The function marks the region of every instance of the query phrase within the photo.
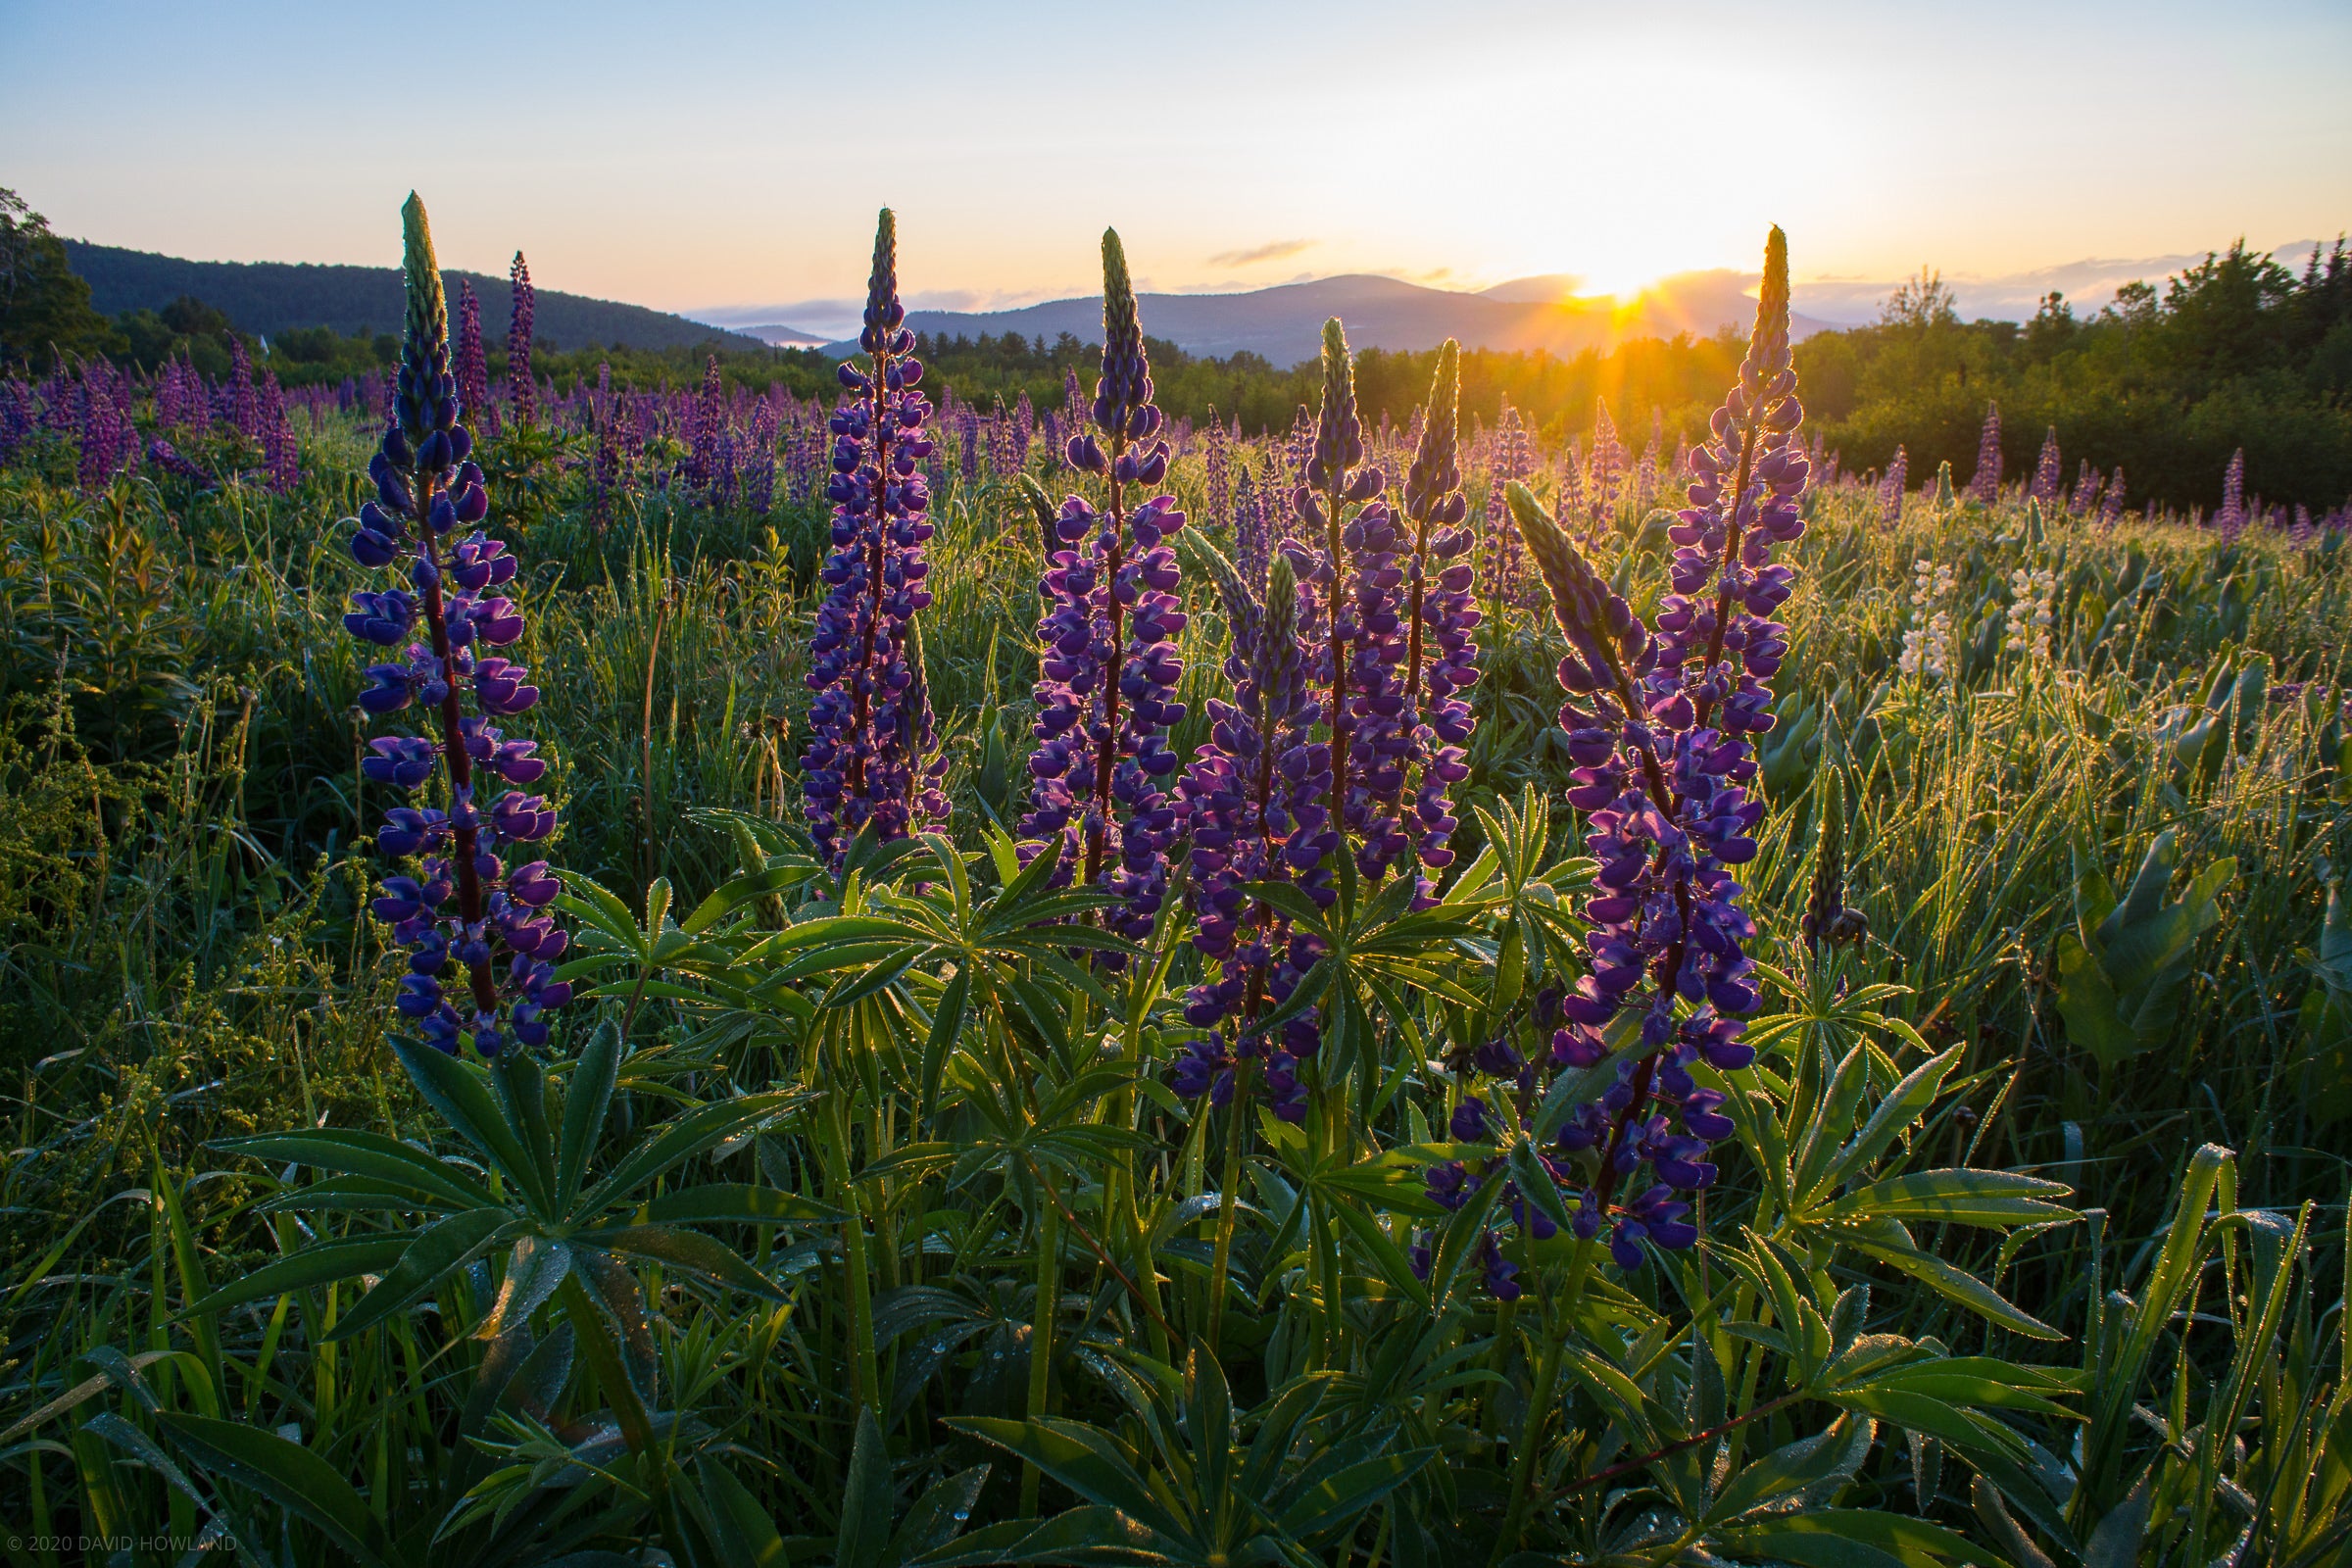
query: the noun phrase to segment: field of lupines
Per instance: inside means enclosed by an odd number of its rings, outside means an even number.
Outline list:
[[[861,347],[833,408],[741,394],[489,385],[471,300],[444,301],[421,205],[409,206],[406,347],[390,397],[91,372],[0,389],[0,609],[9,724],[0,734],[0,1010],[15,1132],[5,1176],[0,1495],[11,1562],[725,1563],[1254,1562],[2334,1564],[2352,1547],[2346,1152],[2352,1146],[2352,914],[2335,892],[2352,826],[2352,599],[2339,519],[2272,519],[2237,478],[2215,520],[2127,514],[2120,473],[2063,483],[2058,431],[2024,486],[1977,475],[1843,477],[1803,429],[1778,232],[1746,359],[1708,429],[1542,448],[1519,423],[1460,429],[1449,355],[1409,428],[1358,419],[1342,323],[1327,328],[1320,407],[1271,435],[1162,419],[1117,237],[1106,234],[1100,375],[1055,411],[956,409],[912,354],[883,215]]]

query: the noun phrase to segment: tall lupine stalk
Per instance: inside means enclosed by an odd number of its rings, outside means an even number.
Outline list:
[[[1402,684],[1415,786],[1409,823],[1422,870],[1416,897],[1425,904],[1435,895],[1434,876],[1451,865],[1450,836],[1459,821],[1451,812],[1450,788],[1469,776],[1465,760],[1473,723],[1470,704],[1461,696],[1477,679],[1477,650],[1472,635],[1481,618],[1473,594],[1473,567],[1466,558],[1474,542],[1460,471],[1458,345],[1450,337],[1442,345],[1428,402],[1417,419],[1416,451],[1405,474],[1401,499],[1411,533],[1406,612],[1408,639]]]
[[[902,838],[948,815],[940,784],[946,759],[937,755],[912,617],[932,602],[922,547],[935,530],[926,515],[929,492],[916,465],[932,451],[923,427],[930,406],[917,388],[922,372],[897,288],[894,215],[885,208],[879,219],[860,341],[867,366],[845,360],[836,373],[851,395],[832,415],[831,553],[821,574],[829,589],[816,613],[808,682],[815,694],[802,764],[804,803],[812,837],[838,868],[854,836],[869,829],[883,843]]]
[[[2125,469],[2120,464],[2108,479],[2100,499],[2098,515],[2102,526],[2111,526],[2121,519],[2125,507],[2127,492]]]
[[[1879,491],[1881,522],[1892,523],[1900,521],[1907,486],[1907,454],[1904,447],[1900,443],[1882,480]]]
[[[2215,514],[2215,525],[2224,543],[2234,543],[2244,532],[2249,517],[2244,499],[2244,454],[2241,448],[2234,451],[2224,475],[2222,504]]]
[[[1250,883],[1285,883],[1327,892],[1325,863],[1338,845],[1327,803],[1332,780],[1332,747],[1312,734],[1324,714],[1308,675],[1314,655],[1302,635],[1300,591],[1291,548],[1274,556],[1262,597],[1212,547],[1195,537],[1196,558],[1210,569],[1231,639],[1223,669],[1234,700],[1209,699],[1210,740],[1197,752],[1179,786],[1190,823],[1190,893],[1197,922],[1193,945],[1219,968],[1188,993],[1184,1017],[1203,1034],[1175,1064],[1177,1092],[1227,1105],[1244,1063],[1263,1062],[1265,1097],[1277,1117],[1301,1120],[1307,1102],[1295,1074],[1298,1057],[1312,1054],[1320,1041],[1311,1019],[1291,1019],[1280,1048],[1270,1051],[1247,1029],[1265,1007],[1285,1001],[1316,956],[1304,939],[1294,942],[1281,912],[1246,894]]]
[[[2068,509],[2070,514],[2080,516],[2089,514],[2098,502],[2101,483],[2101,477],[2086,458],[2081,461],[2078,476],[2069,498]]]
[[[1174,697],[1182,672],[1175,640],[1185,627],[1175,551],[1164,542],[1187,521],[1170,494],[1134,502],[1135,488],[1162,483],[1169,461],[1124,251],[1114,230],[1102,238],[1104,287],[1102,371],[1091,408],[1092,430],[1070,435],[1063,456],[1071,468],[1105,481],[1102,509],[1074,494],[1062,501],[1040,592],[1049,607],[1037,629],[1044,656],[1038,682],[1030,809],[1020,826],[1029,854],[1055,836],[1063,841],[1054,878],[1111,892],[1123,901],[1107,919],[1111,929],[1138,939],[1148,935],[1168,889],[1168,850],[1183,829],[1180,805],[1170,792],[1179,762],[1167,733],[1186,713]]]
[[[460,405],[468,418],[481,420],[490,408],[488,368],[481,332],[479,302],[468,281],[461,279],[459,306],[459,328],[455,367]],[[484,435],[495,435],[495,429],[485,428]]]
[[[511,311],[508,340],[508,368],[509,396],[515,420],[525,423],[534,422],[537,416],[537,388],[531,360],[535,304],[535,293],[524,255],[518,249],[511,265]]]
[[[1584,539],[1590,547],[1614,516],[1625,466],[1625,451],[1604,398],[1597,398],[1592,446],[1586,468],[1585,497],[1587,515]]]
[[[2045,507],[2055,505],[2064,489],[2061,454],[2054,425],[2047,428],[2045,439],[2037,458],[2035,471],[2029,490],[2030,497],[2042,503]]]
[[[485,651],[512,645],[523,632],[522,615],[497,589],[513,579],[516,561],[479,529],[450,545],[458,528],[482,522],[489,505],[451,369],[444,296],[423,205],[413,193],[403,210],[407,310],[394,414],[368,468],[377,496],[362,509],[349,548],[361,565],[381,568],[405,562],[412,588],[354,593],[344,625],[366,643],[398,648],[422,618],[427,641],[408,644],[403,662],[372,665],[359,704],[372,715],[418,708],[437,735],[378,737],[362,768],[368,780],[410,792],[439,777],[447,806],[389,809],[376,846],[389,858],[422,856],[421,874],[386,876],[372,909],[412,951],[397,1004],[433,1046],[454,1054],[466,1039],[481,1055],[496,1055],[509,1040],[533,1048],[548,1038],[546,1013],[564,1004],[570,989],[551,972],[566,937],[543,911],[559,891],[544,859],[509,868],[505,855],[548,838],[558,819],[544,799],[510,788],[485,808],[480,800],[495,780],[527,787],[546,772],[532,742],[506,738],[496,721],[526,711],[540,695],[523,668]],[[460,1008],[441,978],[455,966]]]
[[[1588,815],[1587,847],[1599,862],[1595,894],[1584,902],[1591,970],[1560,1003],[1567,1021],[1552,1040],[1556,1066],[1592,1068],[1619,1044],[1608,1034],[1623,1014],[1639,1017],[1639,1047],[1600,1099],[1576,1105],[1559,1132],[1560,1149],[1587,1171],[1573,1225],[1583,1239],[1609,1228],[1611,1254],[1622,1268],[1640,1266],[1642,1241],[1684,1249],[1697,1239],[1676,1191],[1702,1190],[1715,1179],[1706,1149],[1732,1131],[1721,1094],[1698,1087],[1688,1070],[1702,1059],[1722,1071],[1750,1062],[1740,1020],[1759,1000],[1743,945],[1755,935],[1733,871],[1753,858],[1763,803],[1748,794],[1758,768],[1751,738],[1771,727],[1769,687],[1787,653],[1786,627],[1768,617],[1789,596],[1792,568],[1771,562],[1773,547],[1798,538],[1808,466],[1789,439],[1801,418],[1788,346],[1788,279],[1785,237],[1771,231],[1756,322],[1739,381],[1712,418],[1686,506],[1673,528],[1670,590],[1645,627],[1522,486],[1510,496],[1571,649],[1557,674],[1569,697],[1559,715],[1577,765],[1569,801]]]
[[[1204,451],[1205,490],[1204,503],[1210,527],[1221,525],[1228,519],[1232,502],[1232,480],[1229,443],[1225,426],[1211,407]]]
[[[1988,402],[1981,435],[1977,466],[1967,491],[1972,499],[1990,505],[1998,499],[2002,473],[2001,427],[1997,404]]]

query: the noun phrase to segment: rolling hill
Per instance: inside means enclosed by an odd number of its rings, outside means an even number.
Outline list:
[[[1284,368],[1317,356],[1322,322],[1334,315],[1345,320],[1351,345],[1408,351],[1428,349],[1452,336],[1466,347],[1505,351],[1542,349],[1562,356],[1638,337],[1707,336],[1726,326],[1743,330],[1753,319],[1750,279],[1733,270],[1689,273],[1663,280],[1626,307],[1606,297],[1560,297],[1560,279],[1524,279],[1476,294],[1431,288],[1376,274],[1349,274],[1240,293],[1143,294],[1138,301],[1149,332],[1196,354],[1221,358],[1246,350]],[[934,335],[1018,334],[1052,340],[1066,331],[1086,342],[1101,337],[1101,300],[1086,296],[996,312],[908,311],[907,326]],[[1826,325],[1799,316],[1792,323],[1799,337]],[[852,353],[854,342],[829,344],[829,353]]]
[[[301,264],[197,262],[118,247],[65,240],[70,265],[91,286],[92,306],[106,315],[163,307],[181,294],[192,295],[223,312],[240,331],[267,336],[294,328],[325,325],[341,333],[399,330],[403,311],[402,276],[396,269]],[[760,346],[755,338],[647,308],[573,295],[541,287],[535,291],[535,336],[548,346],[570,350],[592,344],[653,349],[688,347],[710,341],[739,351]],[[510,282],[504,277],[449,270],[444,279],[454,297],[460,278],[469,282],[480,302],[486,341],[502,342],[510,307]]]

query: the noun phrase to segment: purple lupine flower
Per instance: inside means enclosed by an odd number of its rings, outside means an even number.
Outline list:
[[[515,420],[526,424],[537,420],[537,388],[532,364],[532,352],[535,294],[524,255],[518,249],[511,265],[511,313],[508,339],[508,374],[509,394]]]
[[[1038,425],[1036,410],[1025,388],[1017,396],[1011,418],[1010,443],[1011,472],[1025,471]]]
[[[1212,407],[1204,456],[1206,514],[1210,527],[1226,526],[1231,514],[1232,489],[1228,443],[1224,426]]]
[[[1615,515],[1626,455],[1604,398],[1596,399],[1596,417],[1592,451],[1588,461],[1584,499],[1588,510],[1584,538],[1589,546],[1599,538],[1601,531]]]
[[[2243,534],[2247,523],[2248,514],[2244,499],[2244,455],[2241,447],[2234,452],[2225,471],[2222,505],[2215,514],[2215,525],[2224,544],[2232,544]]]
[[[2288,543],[2291,548],[2300,550],[2310,548],[2317,540],[2317,529],[2307,506],[2298,502],[2292,510],[2292,519],[2288,528]]]
[[[767,515],[772,510],[776,464],[778,414],[774,401],[766,396],[753,401],[748,435],[750,458],[745,469],[744,486],[748,505],[756,515]]]
[[[2125,469],[2120,464],[2107,480],[2099,505],[2099,519],[2102,525],[2111,526],[2120,520],[2124,510],[2127,492]]]
[[[1450,338],[1441,348],[1415,452],[1402,484],[1403,509],[1411,530],[1406,617],[1409,633],[1402,684],[1415,793],[1407,823],[1423,872],[1416,897],[1426,903],[1435,892],[1432,876],[1452,864],[1449,837],[1458,823],[1450,808],[1449,788],[1467,778],[1466,748],[1473,723],[1469,702],[1461,696],[1477,679],[1477,648],[1471,636],[1481,617],[1475,602],[1469,553],[1474,542],[1460,471],[1458,345]]]
[[[265,370],[259,390],[259,421],[265,467],[270,489],[281,494],[290,493],[299,486],[300,468],[298,441],[286,412],[284,394],[273,372]]]
[[[2000,443],[2000,419],[1997,404],[1988,402],[1980,440],[1978,463],[1967,492],[1972,499],[1990,505],[1998,499],[2002,470],[2002,455]]]
[[[2047,507],[2056,504],[2063,488],[2061,454],[2054,425],[2048,428],[2038,456],[2035,470],[2029,491],[2029,496]]]
[[[1484,576],[1499,605],[1518,604],[1525,574],[1523,546],[1505,499],[1507,484],[1534,474],[1533,451],[1517,409],[1504,402],[1494,436],[1494,460],[1483,519],[1487,540]],[[1573,479],[1577,466],[1572,459],[1568,473]]]
[[[467,280],[461,279],[459,306],[459,332],[455,366],[461,406],[468,417],[478,422],[489,407],[489,377],[481,330],[479,302]],[[484,429],[483,434],[495,435],[495,429]]]
[[[363,566],[381,568],[406,559],[411,588],[355,593],[345,627],[369,644],[395,649],[422,623],[425,641],[409,643],[401,659],[369,666],[360,707],[378,716],[415,707],[438,719],[439,736],[379,736],[361,767],[369,782],[412,791],[439,772],[445,776],[447,808],[403,807],[387,811],[376,845],[390,858],[422,857],[421,875],[388,874],[371,908],[412,952],[396,1004],[429,1044],[455,1054],[467,1039],[482,1056],[496,1055],[509,1042],[536,1048],[549,1037],[548,1014],[567,1002],[571,988],[553,973],[568,940],[545,909],[560,890],[543,858],[510,867],[509,853],[546,840],[557,820],[544,799],[511,788],[485,804],[490,781],[528,786],[545,773],[532,742],[507,738],[494,720],[526,711],[539,697],[524,668],[484,650],[513,645],[524,630],[520,612],[499,590],[514,579],[517,563],[480,529],[446,545],[451,535],[485,518],[489,504],[451,365],[446,305],[424,210],[414,193],[404,208],[406,319],[394,413],[368,469],[377,491],[356,519],[349,549]]]
[[[1291,506],[1306,528],[1320,536],[1321,554],[1307,557],[1308,623],[1322,645],[1311,677],[1330,694],[1323,705],[1332,744],[1332,817],[1354,840],[1357,868],[1376,881],[1409,846],[1397,810],[1412,744],[1400,677],[1408,643],[1400,555],[1407,541],[1383,497],[1386,482],[1379,467],[1365,465],[1365,444],[1356,402],[1352,361],[1341,321],[1335,317],[1325,323],[1322,348],[1323,385],[1312,451]],[[1327,903],[1337,894],[1326,888],[1317,902]]]
[[[1907,485],[1907,454],[1903,445],[1899,444],[1881,483],[1879,493],[1881,521],[1886,523],[1900,522]]]
[[[1212,547],[1196,537],[1196,558],[1209,569],[1227,621],[1230,647],[1223,666],[1233,701],[1210,698],[1211,739],[1199,750],[1179,786],[1189,822],[1190,893],[1196,923],[1193,945],[1219,968],[1188,993],[1183,1016],[1203,1034],[1186,1046],[1175,1066],[1174,1087],[1189,1098],[1207,1093],[1218,1106],[1230,1102],[1243,1063],[1262,1062],[1267,1102],[1276,1116],[1295,1123],[1303,1117],[1307,1099],[1295,1074],[1298,1060],[1316,1052],[1321,1038],[1311,1010],[1288,1021],[1279,1042],[1268,1042],[1250,1026],[1264,1010],[1288,998],[1321,952],[1312,939],[1295,933],[1279,910],[1248,896],[1247,884],[1277,882],[1325,891],[1340,838],[1325,804],[1331,784],[1331,747],[1312,734],[1323,713],[1308,678],[1309,650],[1300,635],[1300,593],[1291,547],[1274,557],[1263,598]]]
[[[1101,512],[1079,495],[1066,498],[1054,521],[1041,593],[1049,609],[1037,627],[1043,655],[1038,682],[1030,809],[1020,822],[1025,856],[1057,837],[1061,842],[1054,879],[1106,890],[1123,901],[1107,919],[1109,929],[1140,940],[1149,934],[1167,890],[1168,851],[1183,828],[1182,804],[1170,793],[1179,762],[1167,735],[1187,712],[1174,696],[1182,673],[1176,640],[1185,626],[1175,551],[1164,541],[1187,521],[1169,494],[1131,504],[1129,486],[1157,486],[1165,477],[1169,460],[1123,248],[1114,230],[1105,230],[1102,371],[1092,407],[1093,431],[1070,437],[1064,456],[1070,467],[1106,480],[1106,503]]]
[[[101,359],[82,368],[78,439],[77,480],[84,491],[95,492],[106,487],[119,469],[118,451],[122,443],[122,416],[107,384],[111,368]]]
[[[159,436],[150,440],[145,452],[148,464],[163,473],[191,481],[207,489],[212,488],[216,482],[211,474],[199,465],[180,454],[168,439]],[[5,439],[0,437],[0,449],[5,447]]]
[[[1254,591],[1262,592],[1271,558],[1271,546],[1265,503],[1246,461],[1240,464],[1231,505],[1234,559],[1239,570]]]
[[[246,441],[258,441],[260,436],[259,408],[251,362],[240,339],[231,333],[229,344],[231,371],[226,389],[228,421],[237,436]]]
[[[2081,516],[2089,514],[2098,503],[2102,477],[2085,457],[2081,463],[2078,477],[2069,498],[2068,507],[2070,514]]]
[[[685,477],[689,485],[709,499],[719,484],[719,441],[725,422],[721,377],[715,355],[708,356],[705,372],[697,397],[690,407],[690,439]]]
[[[808,681],[815,696],[808,722],[810,741],[802,758],[804,803],[812,837],[838,868],[852,837],[868,830],[881,842],[896,841],[945,818],[948,807],[940,784],[946,760],[929,746],[932,727],[926,694],[909,659],[914,614],[932,602],[922,547],[935,530],[927,518],[928,487],[915,466],[932,451],[922,425],[930,413],[896,279],[894,215],[886,208],[880,215],[860,342],[868,367],[845,360],[836,372],[850,395],[832,415],[832,552],[821,573],[829,592],[817,611]]]
[[[1733,872],[1752,858],[1764,805],[1747,793],[1758,769],[1750,737],[1770,728],[1771,680],[1787,655],[1787,629],[1768,617],[1789,595],[1791,568],[1771,563],[1772,546],[1797,538],[1809,465],[1790,439],[1801,418],[1788,346],[1788,284],[1785,237],[1771,231],[1756,323],[1740,376],[1694,458],[1696,475],[1670,538],[1676,549],[1668,592],[1645,627],[1522,485],[1510,495],[1571,648],[1557,674],[1569,697],[1559,715],[1576,764],[1569,802],[1587,815],[1587,847],[1598,861],[1595,893],[1584,902],[1590,970],[1559,1003],[1566,1021],[1552,1038],[1555,1066],[1593,1067],[1610,1053],[1604,1033],[1623,1012],[1640,1015],[1639,1049],[1600,1099],[1578,1105],[1559,1132],[1559,1147],[1590,1170],[1575,1215],[1578,1236],[1590,1240],[1608,1224],[1613,1256],[1625,1267],[1640,1263],[1640,1241],[1680,1248],[1696,1239],[1671,1194],[1711,1184],[1715,1168],[1701,1157],[1724,1129],[1716,1096],[1701,1097],[1688,1069],[1702,1058],[1721,1071],[1744,1066],[1753,1056],[1738,1022],[1759,1000],[1743,946],[1755,933]]]

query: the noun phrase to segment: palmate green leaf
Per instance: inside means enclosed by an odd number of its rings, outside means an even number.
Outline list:
[[[1083,1498],[1130,1517],[1156,1534],[1182,1540],[1188,1535],[1183,1523],[1167,1513],[1128,1458],[1122,1456],[1102,1435],[1080,1423],[1054,1418],[1017,1421],[1000,1418],[951,1417],[941,1423],[1008,1450]]]
[[[991,1568],[998,1564],[1019,1563],[1157,1565],[1196,1560],[1169,1554],[1170,1544],[1157,1532],[1115,1508],[1097,1504],[1068,1509],[1040,1524],[1015,1519],[989,1526],[956,1543],[910,1561],[905,1568]]]
[[[659,1224],[742,1223],[760,1225],[839,1223],[844,1217],[843,1210],[803,1196],[774,1188],[742,1183],[711,1182],[695,1184],[654,1198],[646,1206],[646,1218]]]
[[[1873,1427],[1869,1419],[1841,1413],[1830,1427],[1818,1434],[1789,1443],[1746,1465],[1726,1483],[1705,1515],[1710,1524],[1738,1518],[1789,1494],[1801,1492],[1858,1464],[1857,1446],[1866,1454]]]
[[[217,1313],[232,1306],[370,1274],[380,1274],[394,1266],[411,1244],[411,1233],[367,1235],[306,1246],[292,1254],[221,1286],[182,1310],[178,1318]]]
[[[463,1169],[416,1147],[371,1131],[329,1128],[313,1131],[254,1135],[213,1141],[208,1147],[276,1164],[297,1162],[320,1171],[368,1178],[469,1209],[492,1202],[489,1192]]]
[[[1946,1563],[1969,1565],[1973,1568],[2013,1568],[2010,1564],[1942,1526],[1904,1515],[1874,1510],[1830,1508],[1768,1516],[1724,1529],[1713,1538],[1719,1545],[1740,1554],[1818,1568],[1930,1568]]]
[[[166,1437],[199,1471],[245,1486],[320,1530],[336,1547],[356,1562],[393,1568],[403,1562],[380,1521],[344,1477],[312,1450],[266,1431],[237,1422],[168,1413],[157,1418]]]
[[[725,1245],[704,1234],[667,1225],[650,1223],[577,1233],[570,1239],[575,1249],[593,1248],[650,1259],[708,1278],[713,1282],[778,1301],[789,1299],[783,1292]]]
[[[501,1205],[454,1213],[416,1232],[394,1265],[324,1337],[330,1342],[345,1340],[415,1304],[493,1245],[511,1227],[518,1223],[513,1211]]]
[[[578,1202],[574,1211],[591,1216],[629,1200],[638,1189],[687,1159],[793,1110],[809,1100],[805,1090],[767,1092],[705,1104],[660,1126],[590,1190]]]
[[[1820,1220],[1889,1218],[1906,1221],[1938,1221],[1970,1226],[1997,1228],[2068,1220],[2076,1215],[2053,1200],[2073,1191],[2063,1183],[2008,1172],[1962,1167],[1932,1170],[1888,1178],[1848,1192],[1811,1217]]]
[[[891,1465],[880,1424],[869,1405],[859,1404],[843,1491],[833,1568],[885,1568],[892,1503]]]
[[[577,1195],[604,1125],[617,1078],[621,1053],[619,1025],[609,1018],[599,1024],[581,1054],[568,1084],[557,1156],[556,1206],[559,1213],[567,1212]]]
[[[1311,1543],[1328,1532],[1352,1526],[1362,1515],[1414,1476],[1436,1455],[1437,1449],[1426,1447],[1380,1455],[1358,1461],[1314,1482],[1285,1506],[1275,1523],[1284,1534],[1300,1543]]]
[[[2031,1338],[2056,1342],[2065,1338],[2060,1332],[2014,1305],[1987,1285],[1963,1270],[1911,1245],[1895,1221],[1884,1220],[1847,1232],[1850,1247],[1924,1284],[1950,1300],[1985,1318]]]
[[[1818,1176],[1809,1157],[1799,1164],[1797,1186],[1808,1203],[1832,1187],[1868,1170],[1897,1137],[1917,1123],[1937,1096],[1944,1077],[1964,1050],[1957,1046],[1919,1064],[1886,1094],[1852,1138],[1831,1157]],[[1842,1125],[1845,1112],[1833,1102],[1834,1125]],[[1841,1065],[1839,1080],[1841,1087],[1847,1076]],[[1858,1047],[1850,1061],[1864,1049]]]
[[[678,927],[689,936],[700,934],[747,904],[799,887],[819,873],[814,862],[778,864],[732,879],[709,895]]]
[[[439,1113],[534,1205],[544,1210],[550,1196],[542,1181],[540,1160],[522,1144],[516,1130],[507,1122],[479,1070],[428,1045],[397,1039],[392,1048],[420,1093]]]
[[[560,1287],[573,1265],[570,1250],[562,1244],[530,1235],[515,1239],[511,1250],[508,1266],[492,1308],[472,1337],[484,1340],[495,1340],[523,1324]]]

